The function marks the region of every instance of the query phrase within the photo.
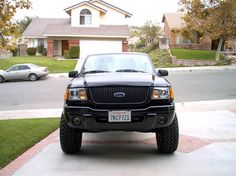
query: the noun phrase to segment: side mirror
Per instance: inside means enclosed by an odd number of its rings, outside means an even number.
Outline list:
[[[158,74],[161,76],[168,76],[168,71],[166,70],[158,70]]]
[[[78,76],[78,71],[70,71],[69,73],[69,77],[72,78],[74,78]]]

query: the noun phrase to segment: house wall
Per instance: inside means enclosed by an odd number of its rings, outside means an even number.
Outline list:
[[[207,36],[200,41],[200,43],[183,43],[183,36],[179,35],[180,42],[178,45],[176,42],[176,35],[172,35],[170,40],[171,42],[169,43],[169,47],[172,48],[181,48],[190,49],[207,50],[211,50],[212,41],[211,40],[209,36]]]
[[[122,43],[122,52],[128,52],[128,41],[127,40],[123,40]]]
[[[177,34],[171,31],[171,29],[169,27],[167,20],[165,20],[164,23],[164,34],[167,39],[168,39],[169,43],[169,47],[172,48],[179,48],[194,49],[207,50],[211,50],[212,41],[209,36],[207,36],[201,40],[199,44],[197,43],[184,43],[183,41],[184,37],[179,34]],[[176,43],[176,38],[179,37],[179,43]]]
[[[54,51],[54,46],[53,39],[47,39],[47,56],[49,57],[53,57],[54,56],[53,49]]]
[[[71,11],[71,26],[74,27],[97,27],[99,26],[100,12],[100,11],[85,5],[84,5],[82,6],[81,6],[72,10]],[[87,9],[91,11],[92,17],[92,24],[90,25],[80,25],[80,14],[81,10],[84,10],[82,9]]]
[[[53,57],[57,55],[62,55],[62,40],[67,40],[68,42],[68,47],[75,46],[80,46],[80,58],[84,58],[89,54],[103,53],[118,52],[127,52],[128,50],[128,41],[125,39],[119,39],[113,38],[115,39],[101,38],[53,38],[48,38],[47,41],[48,48],[47,49],[47,56],[49,57]]]
[[[167,39],[168,37],[169,43],[173,43],[174,41],[172,40],[174,40],[171,34],[171,31],[167,22],[167,20],[165,20],[164,23],[164,35]]]
[[[68,40],[69,50],[72,46],[76,46],[76,47],[80,46],[80,40]]]
[[[107,12],[105,14],[103,13],[100,14],[100,22],[99,20],[100,25],[122,25],[127,24],[127,21],[125,17],[125,14],[122,13],[107,6],[103,4],[98,2],[94,2],[93,4],[98,6],[102,8],[103,9],[107,10]]]
[[[38,38],[28,38],[27,41],[27,48],[32,47],[33,47],[37,48],[38,46]],[[47,48],[47,39],[44,39],[44,47]]]
[[[47,39],[44,39],[44,48],[47,48]]]

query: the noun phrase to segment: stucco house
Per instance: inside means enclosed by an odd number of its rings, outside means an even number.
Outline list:
[[[167,38],[168,42],[170,48],[185,48],[194,49],[211,50],[212,46],[212,41],[210,37],[208,36],[206,36],[202,39],[201,39],[199,43],[193,42],[190,39],[183,36],[179,33],[178,32],[179,30],[185,26],[185,22],[183,18],[182,18],[184,14],[180,13],[165,13],[163,16],[162,21],[164,24],[164,37]]]
[[[129,36],[129,28],[127,24],[127,18],[131,18],[132,14],[102,0],[91,0],[78,3],[63,10],[71,17],[66,19],[38,18],[34,19],[23,33],[23,38],[27,39],[27,43],[28,47],[36,47],[40,44],[44,44],[44,47],[47,48],[47,53],[48,57],[51,57],[63,55],[65,50],[67,50],[72,46],[80,46],[80,58],[84,58],[89,54],[101,53],[110,52],[126,52],[128,49],[128,44],[127,40]]]

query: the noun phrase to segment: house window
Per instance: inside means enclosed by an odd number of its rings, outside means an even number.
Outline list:
[[[91,25],[92,23],[92,15],[90,11],[91,10],[85,9],[83,9],[80,13],[80,25]]]
[[[191,44],[192,43],[190,39],[186,37],[183,37],[183,43],[186,44]]]
[[[178,33],[176,36],[176,44],[180,44],[180,35]]]
[[[38,41],[38,46],[43,45],[44,45],[44,39],[37,39]]]

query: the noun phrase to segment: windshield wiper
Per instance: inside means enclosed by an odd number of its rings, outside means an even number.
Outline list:
[[[116,72],[138,72],[145,73],[145,71],[132,69],[118,69],[120,70],[116,70]]]
[[[87,74],[98,73],[105,73],[110,71],[100,70],[91,70],[89,71],[84,71],[83,74]]]

